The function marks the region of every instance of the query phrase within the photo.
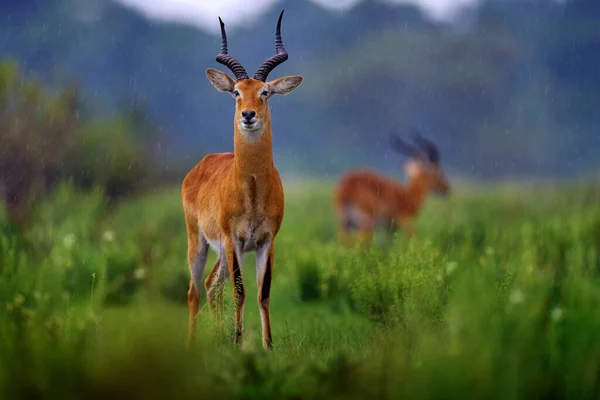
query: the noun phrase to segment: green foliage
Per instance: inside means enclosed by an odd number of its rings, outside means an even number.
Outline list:
[[[74,183],[83,188],[94,188],[99,187],[104,188],[109,197],[120,196],[133,193],[141,184],[145,177],[145,172],[143,162],[145,158],[144,150],[134,139],[131,134],[132,126],[125,118],[116,118],[111,121],[91,123],[83,129],[80,141],[71,148],[65,158],[65,170],[74,171],[70,175]]]
[[[225,320],[213,321],[202,298],[197,345],[185,349],[187,273],[185,226],[176,189],[124,201],[106,215],[101,192],[83,193],[62,185],[36,212],[32,228],[22,233],[5,230],[0,234],[0,362],[0,391],[7,399],[28,396],[67,398],[149,397],[258,399],[263,398],[333,399],[386,398],[596,398],[599,383],[600,349],[596,338],[600,323],[597,311],[600,306],[600,194],[586,184],[555,187],[492,187],[456,193],[444,201],[431,199],[417,224],[417,236],[410,240],[401,234],[363,250],[336,246],[329,185],[286,187],[286,217],[276,245],[271,304],[275,351],[270,355],[260,351],[260,322],[253,294],[257,292],[252,254],[243,258],[247,293],[244,346],[239,351],[232,346],[233,309],[230,285],[225,289]],[[577,207],[571,207],[573,198],[581,199]]]
[[[46,182],[59,168],[67,148],[72,142],[77,130],[78,121],[77,112],[77,93],[71,88],[66,88],[56,94],[47,93],[34,78],[26,79],[22,76],[18,64],[10,60],[0,63],[0,190],[11,214],[21,218],[24,209],[30,205],[31,200]]]
[[[150,142],[153,132],[141,118],[139,106],[133,109],[130,116],[126,113],[101,121],[87,119],[76,87],[67,86],[54,93],[32,78],[24,75],[15,61],[0,61],[0,190],[10,216],[20,223],[29,218],[31,208],[60,182],[70,180],[76,187],[88,190],[99,189],[110,199],[133,193],[143,188],[157,170],[151,160]]]

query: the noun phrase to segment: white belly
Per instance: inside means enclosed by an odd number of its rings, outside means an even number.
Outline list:
[[[265,223],[264,224],[265,218],[255,223],[248,223],[241,224],[236,231],[240,233],[235,238],[236,249],[244,253],[254,251],[256,251],[259,245],[268,235],[268,230]],[[209,245],[213,250],[219,254],[224,247],[224,242],[221,240],[213,240],[205,239]],[[204,234],[201,229],[202,235],[206,238]]]

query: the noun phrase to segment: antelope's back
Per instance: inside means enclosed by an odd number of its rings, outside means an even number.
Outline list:
[[[355,207],[372,216],[380,214],[389,207],[388,204],[393,203],[395,183],[389,179],[374,171],[367,169],[356,169],[348,172],[342,176],[337,186],[335,196],[335,206],[339,211],[347,207]]]

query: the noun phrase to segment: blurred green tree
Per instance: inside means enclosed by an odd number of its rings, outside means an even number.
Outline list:
[[[110,201],[131,194],[147,186],[158,169],[153,164],[154,129],[141,102],[105,119],[94,119],[84,112],[85,106],[81,100],[78,87],[70,83],[57,90],[51,91],[40,84],[35,78],[24,75],[18,63],[13,60],[0,61],[0,191],[2,199],[13,222],[20,224],[26,223],[32,207],[62,181],[70,181],[78,188],[84,190],[101,189]]]

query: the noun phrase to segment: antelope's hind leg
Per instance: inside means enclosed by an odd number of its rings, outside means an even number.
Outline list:
[[[209,246],[203,234],[199,230],[197,223],[188,219],[187,222],[188,244],[188,259],[190,274],[190,281],[188,293],[189,324],[188,331],[188,345],[194,341],[196,328],[196,318],[198,313],[200,302],[200,292],[202,285],[202,278],[207,259]]]
[[[209,305],[214,316],[219,320],[222,318],[223,302],[223,298],[222,296],[225,283],[229,276],[229,272],[226,264],[226,260],[224,250],[221,249],[215,264],[206,279],[204,283]]]
[[[356,218],[353,214],[353,208],[350,206],[346,206],[339,212],[338,217],[338,240],[340,245],[345,246],[351,246],[354,241],[354,237],[356,234],[360,225],[356,220]]]
[[[338,241],[341,246],[350,246],[352,242],[352,226],[349,220],[342,215],[340,218],[341,220],[339,224],[338,231]]]
[[[375,222],[366,214],[354,206],[350,205],[345,207],[340,211],[339,218],[339,230],[340,234],[339,238],[341,245],[357,245],[359,248],[368,246],[371,242],[374,234]]]
[[[369,225],[365,225],[360,228],[359,235],[358,244],[360,248],[365,248],[369,246],[372,242],[374,235],[374,229],[373,227]]]

